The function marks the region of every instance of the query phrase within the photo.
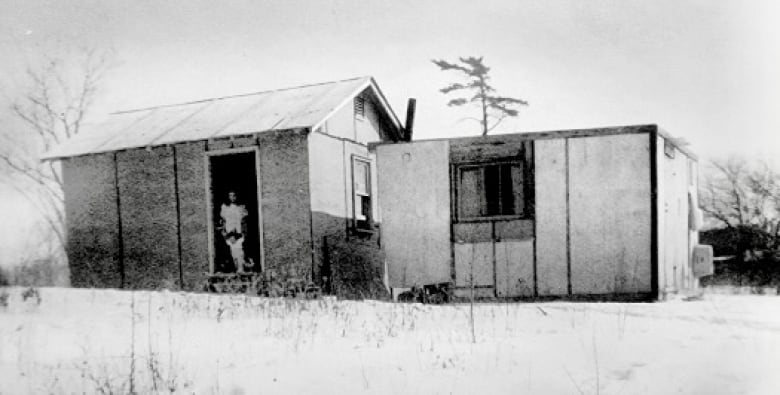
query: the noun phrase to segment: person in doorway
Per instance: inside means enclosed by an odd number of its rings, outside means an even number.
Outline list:
[[[251,258],[247,259],[244,249],[244,244],[247,234],[247,223],[248,211],[244,205],[238,203],[238,197],[235,191],[232,190],[228,192],[228,202],[221,205],[220,212],[220,231],[226,243],[230,250],[231,256],[237,273],[244,273],[244,269],[253,267],[254,263]]]

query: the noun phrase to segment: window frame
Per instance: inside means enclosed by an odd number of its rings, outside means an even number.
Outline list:
[[[453,222],[457,223],[480,222],[502,220],[533,219],[533,193],[530,191],[533,187],[532,177],[533,173],[523,158],[511,157],[513,158],[501,158],[478,161],[461,162],[452,164],[451,177],[453,181],[452,212]],[[521,189],[523,187],[523,208],[521,213],[509,214],[466,216],[462,215],[462,190],[463,170],[470,169],[480,169],[480,179],[478,183],[478,187],[480,194],[480,213],[487,209],[486,195],[487,191],[484,184],[485,176],[485,169],[490,166],[499,166],[503,165],[517,166],[520,170],[522,175]],[[499,183],[499,194],[497,199],[499,206],[503,205],[503,192]],[[498,178],[500,182],[502,177],[500,172]],[[500,207],[499,211],[504,212]]]
[[[351,176],[352,213],[351,224],[351,230],[359,232],[373,232],[375,221],[374,215],[375,199],[372,183],[372,162],[370,158],[355,154],[352,154],[350,158]],[[359,193],[356,184],[356,163],[362,163],[366,165],[365,184],[366,182],[365,194]],[[358,196],[364,197],[368,197],[369,201],[368,215],[365,221],[358,219]],[[365,226],[361,225],[361,222],[365,222]]]

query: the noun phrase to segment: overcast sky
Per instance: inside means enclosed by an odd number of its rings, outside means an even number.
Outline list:
[[[776,115],[780,96],[780,8],[775,1],[547,1],[420,1],[163,1],[0,1],[0,87],[5,98],[12,98],[19,86],[21,68],[44,53],[58,55],[83,46],[114,49],[117,64],[104,84],[105,90],[96,107],[95,120],[107,112],[370,75],[374,76],[401,119],[409,96],[418,99],[415,138],[478,135],[478,124],[462,118],[476,115],[476,109],[446,107],[447,97],[437,91],[456,76],[439,71],[429,60],[435,58],[453,60],[460,56],[484,56],[499,94],[527,99],[531,104],[515,119],[505,121],[498,129],[499,133],[646,123],[656,123],[675,136],[685,138],[704,159],[731,154],[774,156],[780,155],[780,116]],[[0,200],[6,207],[18,202],[7,189],[1,192]],[[9,125],[6,111],[0,109],[0,128]]]

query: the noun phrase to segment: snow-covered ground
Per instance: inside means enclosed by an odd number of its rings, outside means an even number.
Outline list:
[[[0,393],[128,393],[161,392],[247,394],[261,393],[376,394],[522,393],[545,394],[777,394],[780,388],[780,300],[779,296],[709,295],[698,301],[678,300],[653,304],[601,303],[568,303],[480,304],[475,306],[476,343],[472,343],[468,305],[430,305],[324,300],[309,301],[163,292],[126,292],[110,290],[41,289],[23,301],[23,288],[0,289]]]

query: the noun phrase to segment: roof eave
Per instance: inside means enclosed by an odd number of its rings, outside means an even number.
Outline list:
[[[395,137],[399,140],[402,136],[402,132],[403,128],[397,116],[379,87],[374,78],[369,76],[363,83],[334,108],[322,119],[310,127],[310,130],[315,130],[322,126],[330,118],[353,100],[358,95],[367,88],[370,87],[373,91],[379,100],[379,102],[386,114],[388,114],[394,128]]]
[[[136,149],[141,149],[162,147],[206,141],[225,139],[231,139],[243,136],[257,136],[264,133],[283,131],[299,131],[300,133],[307,134],[311,132],[312,128],[307,126],[298,126],[298,127],[275,129],[271,129],[260,131],[249,132],[236,135],[204,138],[203,139],[187,140],[173,141],[160,144],[154,144],[146,146],[132,146],[108,150],[100,150],[68,155],[63,155],[43,156],[38,160],[41,162],[46,162],[73,158],[92,155],[107,154],[107,153],[118,152]]]

